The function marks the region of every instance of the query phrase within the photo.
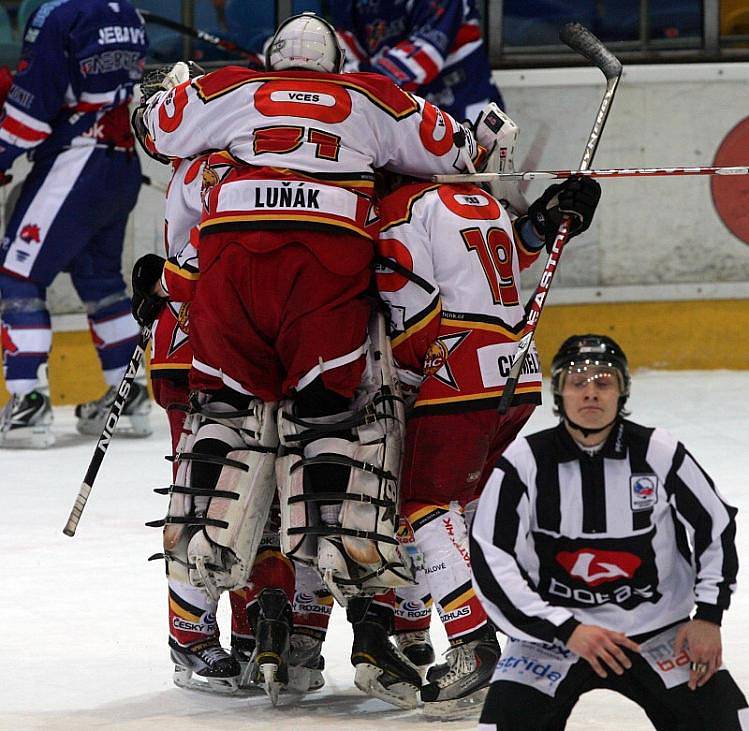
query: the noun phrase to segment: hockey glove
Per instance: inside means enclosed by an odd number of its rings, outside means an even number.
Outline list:
[[[553,245],[562,217],[569,214],[572,218],[569,238],[576,236],[589,228],[601,194],[600,186],[595,179],[583,176],[568,178],[562,183],[549,186],[541,196],[531,204],[528,210],[528,218],[539,237],[544,240],[547,250]]]
[[[133,290],[132,305],[132,314],[139,325],[143,326],[152,324],[168,299],[155,293],[155,288],[161,277],[166,259],[154,254],[146,254],[137,260],[134,266],[132,274],[132,286]]]

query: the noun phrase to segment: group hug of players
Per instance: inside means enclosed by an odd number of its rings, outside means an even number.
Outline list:
[[[563,214],[573,216],[573,236],[589,227],[601,193],[595,181],[577,177],[551,187],[529,206],[515,190],[427,182],[435,174],[498,169],[511,155],[518,127],[493,103],[484,104],[475,122],[466,124],[382,75],[342,72],[344,59],[336,34],[322,19],[307,14],[286,20],[268,45],[263,72],[232,66],[207,74],[183,64],[146,76],[131,126],[146,152],[173,168],[166,198],[165,257],[148,254],[133,267],[133,313],[141,325],[153,324],[152,384],[171,426],[174,467],[163,531],[169,602],[169,640],[177,685],[225,693],[307,693],[323,686],[323,644],[334,599],[345,606],[354,637],[351,655],[357,688],[401,708],[423,707],[425,715],[447,719],[474,713],[485,700],[481,728],[562,728],[579,695],[598,686],[612,688],[640,703],[657,729],[743,728],[746,700],[721,665],[719,624],[736,580],[735,515],[681,443],[623,419],[630,380],[624,353],[606,336],[573,336],[554,358],[552,385],[562,421],[557,429],[514,440],[540,400],[541,378],[536,353],[531,353],[507,415],[496,410],[525,319],[518,274],[552,244]],[[27,43],[45,42],[19,66],[0,125],[0,167],[6,171],[15,155],[34,149],[35,165],[6,231],[0,280],[6,379],[14,396],[0,421],[3,440],[35,428],[48,447],[49,403],[29,396],[51,337],[44,290],[56,271],[67,267],[86,304],[108,382],[114,383],[136,335],[126,321],[122,278],[104,276],[112,246],[134,201],[95,205],[84,223],[67,202],[100,200],[103,174],[141,175],[121,113],[142,67],[143,44],[127,53],[106,50],[109,42],[137,46],[139,21],[128,4],[68,2],[45,4],[30,22]],[[72,57],[51,40],[61,35],[82,43],[85,13],[96,30],[67,84],[36,96],[24,88],[46,54]],[[385,68],[429,67],[429,43],[395,49]],[[433,602],[450,643],[445,662],[435,664],[428,630]],[[216,620],[217,601],[226,591],[232,606],[231,649],[221,647]],[[55,240],[71,240],[74,226],[82,251],[52,248]],[[103,92],[113,73],[124,73],[121,91]],[[136,418],[145,409],[143,393],[124,415]],[[511,638],[501,659],[496,626]]]
[[[505,416],[495,408],[525,319],[518,276],[553,240],[562,212],[575,215],[575,234],[588,228],[600,194],[596,181],[577,179],[553,186],[527,210],[509,212],[492,194],[476,186],[426,183],[430,175],[498,165],[513,147],[518,128],[492,103],[471,128],[379,75],[340,73],[342,57],[334,32],[316,16],[304,15],[283,23],[268,47],[265,72],[230,67],[190,79],[185,63],[143,82],[144,103],[132,117],[136,134],[150,154],[174,165],[166,202],[167,260],[149,254],[137,262],[133,275],[134,311],[142,323],[158,312],[151,369],[157,401],[169,409],[176,460],[168,514],[163,524],[169,581],[170,641],[179,683],[195,685],[200,678],[230,691],[253,681],[263,683],[274,701],[285,684],[305,690],[321,685],[321,649],[334,597],[345,606],[355,635],[352,653],[357,687],[403,708],[415,708],[420,693],[427,714],[450,718],[482,700],[500,653],[494,630],[472,587],[465,508],[477,499],[499,455],[518,433],[540,399],[541,374],[534,354]],[[451,644],[446,663],[430,667],[423,686],[421,673],[434,661],[427,629],[433,600]],[[216,601],[229,589],[233,611],[233,655],[221,649],[215,629]]]

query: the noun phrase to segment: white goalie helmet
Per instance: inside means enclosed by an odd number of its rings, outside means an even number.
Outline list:
[[[288,19],[281,24],[266,49],[266,68],[270,70],[303,69],[321,72],[339,73],[343,67],[344,55],[333,27],[324,19],[311,12],[306,12]]]

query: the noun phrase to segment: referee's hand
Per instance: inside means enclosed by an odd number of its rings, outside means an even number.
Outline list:
[[[720,626],[706,620],[694,619],[680,626],[675,639],[674,653],[678,655],[685,647],[691,663],[688,687],[693,690],[704,685],[720,668],[722,664],[722,648]]]
[[[595,625],[580,624],[573,632],[567,643],[567,647],[588,662],[599,677],[606,678],[607,674],[604,665],[618,675],[622,675],[626,669],[631,668],[631,662],[625,653],[623,648],[639,653],[641,647],[622,633],[614,631]]]

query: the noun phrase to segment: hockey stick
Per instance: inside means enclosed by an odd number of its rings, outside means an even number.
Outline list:
[[[667,177],[692,176],[742,176],[749,175],[749,167],[736,166],[732,167],[694,167],[682,166],[679,167],[629,168],[574,170],[533,171],[505,173],[492,172],[469,174],[449,174],[432,176],[432,180],[439,183],[490,182],[497,179],[513,181],[523,181],[565,179],[574,176],[585,176],[593,178]]]
[[[606,89],[602,99],[578,169],[585,171],[589,169],[598,146],[600,139],[622,72],[622,64],[591,32],[579,23],[569,23],[560,31],[560,39],[571,48],[577,51],[602,71],[606,79]],[[542,275],[530,302],[524,336],[520,339],[510,370],[498,408],[499,414],[505,414],[511,403],[528,353],[532,345],[535,332],[553,278],[564,247],[569,238],[572,216],[564,215],[561,221]]]
[[[146,21],[174,30],[182,34],[208,43],[230,53],[254,62],[255,67],[262,68],[263,62],[260,55],[241,47],[232,41],[216,36],[204,30],[192,27],[148,11],[140,9],[140,13]]]
[[[75,535],[79,520],[85,507],[102,462],[111,441],[115,428],[124,408],[129,393],[144,356],[146,348],[151,337],[151,330],[149,326],[143,326],[140,331],[139,339],[122,380],[117,390],[117,395],[107,415],[104,428],[99,438],[91,460],[66,524],[63,530],[64,534],[71,537]]]

